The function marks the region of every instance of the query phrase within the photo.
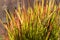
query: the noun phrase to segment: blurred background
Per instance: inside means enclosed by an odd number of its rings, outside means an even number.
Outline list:
[[[4,23],[6,22],[4,9],[5,8],[7,7],[12,13],[14,11],[14,7],[17,7],[17,2],[20,1],[18,2],[22,5],[21,6],[23,5],[23,0],[5,0],[0,0],[0,20],[1,18]],[[3,29],[3,24],[2,26],[0,22],[0,35],[4,35],[2,36],[6,35],[4,36],[7,37],[7,34],[4,28]],[[33,9],[34,0],[30,0],[29,3],[30,1],[30,5]],[[24,2],[27,9],[28,6],[28,0],[24,0]],[[60,0],[55,0],[56,6],[57,4],[57,7],[60,2]],[[42,0],[38,0],[40,1]],[[7,38],[6,40],[8,40]],[[45,1],[46,3],[46,0]]]

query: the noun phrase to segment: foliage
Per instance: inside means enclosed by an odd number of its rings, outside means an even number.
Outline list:
[[[59,27],[56,22],[57,13],[58,15],[60,11],[59,9],[58,11],[59,7],[54,3],[54,0],[52,0],[48,1],[50,2],[46,1],[46,5],[44,7],[44,0],[42,0],[42,3],[38,3],[38,0],[35,0],[34,2],[34,6],[32,9],[29,4],[27,11],[24,4],[21,10],[21,7],[18,2],[18,5],[17,10],[16,8],[14,14],[11,13],[13,12],[11,12],[6,9],[5,8],[6,16],[7,25],[3,24],[3,23],[0,19],[1,22],[4,26],[6,29],[8,33],[9,39],[12,40],[58,40],[59,32]]]

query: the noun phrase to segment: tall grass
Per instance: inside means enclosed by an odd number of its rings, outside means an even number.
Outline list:
[[[32,8],[30,7],[30,3],[27,5],[29,5],[27,11],[25,6],[24,2],[23,4],[24,4],[22,8],[22,9],[21,11],[21,7],[18,2],[18,5],[17,10],[16,8],[14,14],[6,9],[5,8],[6,16],[7,25],[5,24],[3,24],[3,23],[0,19],[1,24],[2,23],[6,29],[8,33],[9,39],[12,40],[58,40],[59,32],[59,27],[56,22],[57,13],[58,14],[60,14],[60,8],[59,10],[60,7],[56,5],[54,1],[56,0],[50,0],[48,3],[48,0],[47,1],[45,7],[44,4],[44,0],[41,1],[41,3],[38,2],[38,0],[35,0],[34,3],[34,7]],[[57,19],[57,21],[58,21],[58,20]]]

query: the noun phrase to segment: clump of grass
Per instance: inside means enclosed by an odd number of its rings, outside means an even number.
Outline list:
[[[59,7],[54,3],[54,0],[50,0],[49,2],[47,0],[46,5],[44,6],[44,0],[41,1],[42,3],[38,3],[38,0],[35,0],[35,2],[34,2],[34,7],[33,8],[30,7],[30,5],[28,6],[28,9],[26,10],[25,5],[24,4],[22,10],[21,9],[20,5],[18,4],[18,6],[17,9],[16,8],[14,14],[12,14],[12,12],[9,11],[7,9],[5,9],[5,12],[6,12],[6,18],[7,20],[6,21],[7,21],[7,25],[4,24],[3,23],[2,21],[1,22],[4,26],[5,27],[8,33],[8,35],[10,40],[58,40],[58,35],[59,35],[59,26],[57,25],[55,20],[58,12],[59,14],[60,10],[58,10]],[[29,4],[30,4],[30,3]]]

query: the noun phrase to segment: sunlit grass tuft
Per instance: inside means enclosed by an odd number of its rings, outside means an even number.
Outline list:
[[[4,26],[6,29],[8,33],[9,39],[12,40],[58,40],[59,31],[59,27],[56,22],[55,24],[56,21],[55,19],[56,19],[58,13],[60,13],[60,9],[59,11],[58,9],[60,6],[58,7],[54,2],[54,0],[50,0],[48,3],[48,0],[47,1],[46,5],[44,7],[44,0],[42,0],[42,3],[39,2],[38,4],[38,0],[35,0],[34,5],[34,7],[33,8],[29,7],[31,6],[29,5],[27,10],[26,11],[25,4],[23,6],[21,11],[21,7],[18,2],[18,7],[19,8],[15,9],[15,16],[12,12],[8,12],[7,8],[6,10],[5,8],[6,16],[7,21],[6,19],[7,22],[7,25],[3,24],[3,23],[0,19],[1,22]],[[29,4],[30,4],[30,3],[29,2]]]

